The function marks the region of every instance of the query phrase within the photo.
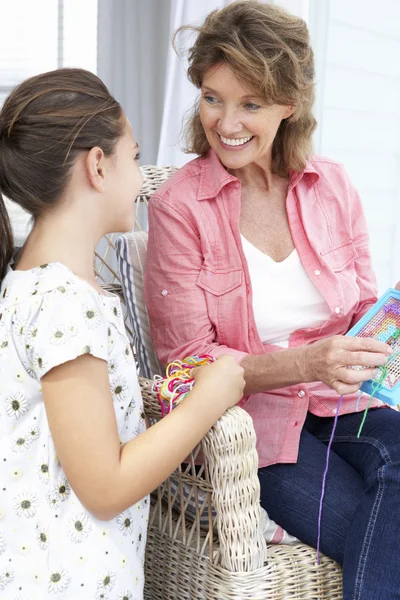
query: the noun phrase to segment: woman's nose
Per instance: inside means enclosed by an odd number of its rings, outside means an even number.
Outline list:
[[[218,123],[218,132],[223,135],[227,137],[231,136],[234,134],[239,133],[242,129],[242,125],[236,111],[225,111],[221,116]]]

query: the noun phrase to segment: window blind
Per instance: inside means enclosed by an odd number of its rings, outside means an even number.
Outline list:
[[[65,66],[85,68],[95,73],[97,69],[97,0],[0,0],[0,21],[1,25],[0,46],[0,107],[15,85],[35,74]],[[11,218],[16,246],[23,243],[30,228],[30,218],[25,212],[12,202],[4,198]]]

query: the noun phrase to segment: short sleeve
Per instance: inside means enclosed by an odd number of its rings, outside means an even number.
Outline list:
[[[64,287],[50,291],[32,300],[29,315],[25,315],[24,335],[26,358],[30,374],[38,380],[55,367],[85,354],[90,354],[107,362],[108,356],[108,321],[106,317],[104,307],[98,294],[93,290],[76,289],[64,294]],[[16,313],[16,321],[18,321],[18,313]]]

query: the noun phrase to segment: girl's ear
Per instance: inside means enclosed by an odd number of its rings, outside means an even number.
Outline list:
[[[98,192],[102,192],[104,189],[106,172],[105,157],[102,149],[98,147],[93,147],[89,152],[86,158],[86,169],[88,178],[91,184]]]

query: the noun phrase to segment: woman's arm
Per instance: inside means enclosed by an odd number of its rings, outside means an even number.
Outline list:
[[[237,403],[242,396],[244,387],[243,370],[232,357],[224,357],[203,369],[196,377],[196,385],[190,394],[171,414],[143,433],[121,447],[110,390],[107,362],[89,355],[85,355],[56,367],[41,379],[47,416],[58,458],[74,491],[80,500],[95,517],[108,521],[137,502],[162,483],[185,458],[227,408]]]
[[[373,378],[375,374],[375,367],[385,364],[391,351],[388,345],[371,338],[365,338],[338,336],[333,336],[308,345],[259,356],[247,355],[241,362],[244,372],[244,377],[246,382],[245,393],[250,394],[302,383],[321,381],[333,389],[339,394],[349,394],[358,391],[362,382]],[[363,366],[364,370],[357,370],[348,368],[355,365]]]
[[[353,365],[367,366],[384,364],[387,358],[387,346],[381,342],[338,336],[317,342],[311,345],[260,355],[253,355],[218,343],[217,334],[208,314],[205,292],[196,284],[204,260],[198,233],[185,216],[155,196],[149,202],[149,233],[145,279],[145,293],[150,322],[152,339],[159,358],[164,364],[191,354],[233,355],[244,369],[245,395],[313,381],[322,381],[340,393],[351,393],[359,388],[360,382],[371,378],[374,370],[355,371],[346,367]],[[239,318],[232,314],[232,319]]]

